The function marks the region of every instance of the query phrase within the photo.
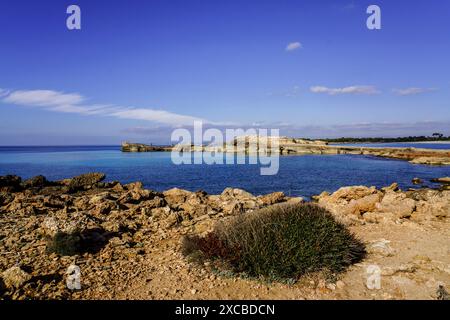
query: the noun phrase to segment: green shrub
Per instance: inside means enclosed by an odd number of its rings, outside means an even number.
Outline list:
[[[57,234],[47,240],[47,244],[46,248],[48,253],[56,253],[62,256],[70,256],[75,255],[80,253],[82,248],[81,241],[81,235],[78,233],[69,234],[61,232],[58,232]]]
[[[237,216],[227,222],[219,224],[211,233],[204,237],[192,236],[184,238],[183,245],[183,255],[194,258],[199,262],[207,260],[219,261],[230,268],[233,272],[246,274],[252,277],[262,277],[274,280],[285,280],[296,279],[309,272],[325,271],[335,273],[341,272],[348,266],[361,260],[365,255],[365,249],[363,243],[356,239],[344,225],[336,221],[330,213],[317,205],[309,204],[303,204],[294,206],[280,205]]]

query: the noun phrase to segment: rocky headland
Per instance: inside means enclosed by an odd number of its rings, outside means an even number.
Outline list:
[[[239,189],[226,188],[220,195],[176,189],[159,192],[145,189],[140,182],[125,184],[104,181],[105,174],[91,173],[68,179],[52,182],[41,176],[24,181],[18,176],[0,176],[0,298],[9,299],[274,299],[439,299],[438,291],[450,287],[450,192],[446,188],[448,177],[439,180],[443,188],[401,191],[396,184],[381,189],[363,186],[344,187],[331,194],[326,191],[312,200],[327,209],[350,228],[367,246],[369,254],[364,261],[353,266],[345,273],[332,281],[317,275],[306,276],[294,284],[268,283],[234,277],[218,273],[208,265],[196,266],[187,261],[180,252],[181,239],[185,235],[209,233],[218,221],[269,206],[278,206],[287,203],[296,204],[304,202],[303,198],[287,197],[281,192],[258,196]],[[379,266],[382,273],[382,285],[380,290],[370,290],[366,285],[366,269],[370,264]],[[69,290],[66,285],[67,271],[70,265],[80,266],[82,290]]]
[[[327,155],[349,154],[350,155],[364,155],[404,160],[414,164],[435,165],[450,165],[450,150],[419,148],[379,147],[368,147],[346,146],[329,145],[327,142],[319,140],[309,140],[286,137],[241,136],[236,138],[229,143],[219,146],[209,145],[205,146],[193,145],[181,145],[158,147],[149,146],[144,144],[131,144],[127,142],[122,144],[122,152],[131,152],[174,151],[185,152],[214,152],[251,154],[271,147],[270,152],[274,152],[282,155],[289,155],[293,154],[302,155],[314,154]],[[260,140],[264,138],[269,140],[263,143]]]

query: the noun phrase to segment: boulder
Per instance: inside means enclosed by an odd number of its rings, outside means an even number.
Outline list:
[[[190,194],[185,194],[185,198],[184,202],[178,203],[172,203],[170,207],[177,208],[182,210],[190,217],[198,217],[204,215],[209,211],[207,206],[208,200],[206,192],[202,191],[188,193]]]
[[[31,279],[31,275],[30,275],[19,267],[20,266],[15,266],[8,269],[2,273],[2,278],[6,288],[13,289],[17,289],[21,287],[28,281]]]
[[[134,183],[130,183],[123,186],[125,189],[130,190],[141,190],[143,189],[143,185],[142,182],[132,182]]]
[[[173,188],[164,192],[163,191],[164,198],[170,207],[174,208],[178,208],[178,206],[185,202],[188,196],[189,196],[194,193],[193,192],[177,188]]]
[[[450,191],[427,190],[423,192],[422,191],[420,200],[416,202],[416,209],[414,213],[414,218],[420,220],[426,220],[432,218],[443,218],[450,217]]]
[[[285,196],[283,192],[276,192],[269,194],[258,197],[259,202],[263,205],[266,206],[266,205],[270,205],[282,202],[285,200]]]
[[[376,204],[380,201],[381,195],[377,193],[375,194],[371,194],[359,199],[353,199],[349,202],[348,207],[349,214],[350,213],[358,216],[360,215],[367,212],[374,211],[376,208]]]
[[[148,200],[153,197],[153,195],[151,191],[144,189],[134,189],[130,191],[129,191],[123,195],[118,199],[119,202],[123,204],[128,203],[132,203],[137,204],[141,202],[142,201]]]
[[[376,206],[377,211],[381,212],[392,213],[398,218],[409,218],[415,209],[416,207],[416,201],[410,198],[407,198],[405,193],[387,192],[383,197],[380,203],[377,203]]]
[[[124,186],[120,183],[117,182],[117,184],[116,182],[112,188],[112,191],[117,192],[123,192],[125,190]]]
[[[422,181],[421,179],[416,177],[417,178],[413,178],[412,181],[412,183],[415,185],[421,184],[423,183],[423,179]]]
[[[395,182],[390,185],[391,186],[381,188],[381,189],[383,192],[387,192],[394,191],[392,192],[400,191],[398,184],[398,183]]]
[[[343,187],[339,189],[331,195],[329,201],[332,202],[338,203],[343,202],[347,202],[353,200],[357,200],[370,195],[376,194],[380,191],[377,191],[375,187],[357,186],[351,186],[349,187]]]
[[[254,198],[254,196],[250,193],[244,190],[236,188],[227,188],[222,192],[221,197],[224,199],[245,199]]]
[[[325,192],[314,198],[318,203],[321,206],[338,216],[353,216],[359,218],[362,213],[372,211],[379,200],[381,196],[381,192],[374,187],[356,186],[352,186],[350,187],[342,187],[332,194]]]
[[[243,203],[236,200],[229,200],[231,201],[226,201],[222,203],[221,204],[221,208],[223,213],[227,215],[236,214],[241,213],[245,211],[244,208]]]
[[[87,189],[104,180],[106,176],[102,173],[89,173],[81,175],[80,175],[73,178],[68,182],[68,192],[74,192]]]

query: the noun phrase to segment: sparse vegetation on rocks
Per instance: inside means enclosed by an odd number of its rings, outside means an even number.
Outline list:
[[[263,277],[273,280],[284,280],[297,279],[306,273],[326,270],[333,273],[340,272],[353,263],[361,261],[365,254],[364,244],[353,236],[345,226],[335,220],[331,214],[321,207],[311,204],[300,205],[280,205],[238,216],[227,222],[219,224],[213,232],[203,237],[195,236],[184,240],[184,253],[188,255],[196,255],[208,259],[220,259],[232,268],[234,272],[247,274],[253,277]]]
[[[78,254],[81,252],[81,238],[78,233],[66,234],[68,233],[58,232],[52,237],[47,240],[46,248],[49,253],[55,253],[64,256],[70,256]]]

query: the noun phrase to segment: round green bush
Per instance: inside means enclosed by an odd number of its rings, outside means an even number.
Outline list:
[[[203,259],[219,259],[227,263],[234,272],[246,274],[253,277],[266,277],[272,279],[295,279],[307,273],[325,270],[334,273],[340,272],[353,263],[360,261],[365,255],[365,248],[362,242],[355,238],[345,226],[337,221],[328,211],[314,204],[291,205],[279,205],[253,212],[240,215],[227,222],[219,224],[213,232],[204,237],[191,237],[184,239],[184,255],[194,255]]]

